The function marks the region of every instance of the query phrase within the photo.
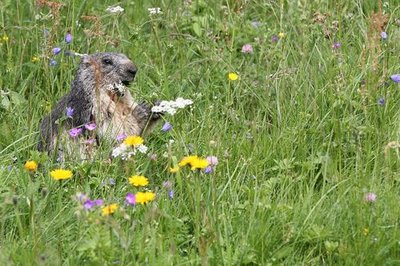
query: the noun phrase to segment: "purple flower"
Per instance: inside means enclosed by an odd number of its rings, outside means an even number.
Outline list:
[[[243,46],[241,50],[242,53],[246,54],[253,53],[253,48],[251,44],[247,44],[243,45]]]
[[[273,35],[271,38],[271,41],[274,42],[278,42],[279,41],[279,37],[277,35]]]
[[[87,130],[91,131],[95,129],[96,128],[96,124],[94,122],[90,122],[84,125],[84,126]]]
[[[105,202],[101,199],[97,199],[94,201],[96,206],[100,206],[104,204],[102,203]]]
[[[386,40],[388,36],[386,32],[381,32],[380,35],[382,40]]]
[[[56,55],[60,53],[62,49],[60,47],[56,47],[52,49],[53,54]]]
[[[367,193],[364,197],[364,200],[367,202],[375,202],[377,199],[377,195],[375,193],[371,192]]]
[[[78,136],[82,133],[82,129],[80,128],[71,128],[73,129],[69,130],[69,135],[73,138],[77,137]]]
[[[393,81],[397,83],[400,83],[400,74],[395,74],[390,77],[392,80]]]
[[[68,118],[72,118],[74,111],[75,110],[71,107],[67,107],[66,110],[66,115]]]
[[[127,204],[135,206],[133,205],[136,205],[136,195],[135,195],[131,193],[127,193],[125,200]]]
[[[211,166],[216,166],[218,163],[218,158],[215,156],[209,156],[205,159],[208,161],[210,167]]]
[[[168,180],[163,182],[163,187],[167,189],[171,189],[172,187],[172,182]]]
[[[213,167],[209,165],[210,166],[208,166],[204,169],[204,173],[209,174],[213,172],[214,170],[214,168]]]
[[[385,103],[385,99],[384,98],[380,98],[379,100],[378,98],[378,105],[383,106]]]
[[[91,145],[92,144],[97,140],[93,138],[89,138],[91,139],[87,139],[85,142],[85,144]]]
[[[127,134],[123,133],[121,134],[119,134],[116,138],[116,139],[118,142],[122,142],[127,136]]]
[[[332,44],[332,49],[336,50],[337,49],[338,49],[343,45],[339,42],[336,42]]]
[[[75,198],[77,201],[83,202],[87,200],[88,200],[88,199],[87,195],[81,192],[77,192],[79,193],[76,193]]]
[[[56,66],[57,65],[57,61],[54,59],[50,59],[49,64],[51,66]]]
[[[68,31],[65,37],[65,42],[69,44],[70,43],[72,42],[73,37],[71,33],[69,32]]]
[[[171,190],[169,192],[169,198],[172,199],[174,198],[174,192],[175,191]]]
[[[171,130],[172,129],[172,125],[168,122],[165,122],[164,125],[163,125],[161,130],[164,132],[167,132]]]
[[[91,209],[95,206],[95,202],[89,199],[90,200],[86,200],[83,205],[83,206],[86,210],[90,210]]]

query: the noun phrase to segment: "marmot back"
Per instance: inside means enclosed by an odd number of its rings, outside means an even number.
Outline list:
[[[97,134],[96,139],[100,140],[104,138],[110,140],[114,140],[119,134],[136,135],[141,135],[144,131],[152,128],[160,117],[160,115],[151,114],[151,107],[144,104],[138,104],[132,96],[127,87],[134,80],[137,70],[137,68],[129,58],[122,54],[116,53],[96,53],[98,54],[84,55],[82,58],[71,87],[71,91],[66,95],[60,99],[50,114],[43,119],[40,126],[40,137],[38,148],[41,151],[52,151],[57,147],[62,147],[61,143],[56,144],[62,134],[66,135],[68,130],[72,128],[81,128],[84,137],[85,135],[85,124],[95,122],[97,126]],[[72,117],[64,119],[67,108],[73,109],[73,113]]]

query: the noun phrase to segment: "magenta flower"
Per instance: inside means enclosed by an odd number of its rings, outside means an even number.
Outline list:
[[[103,204],[103,200],[102,199],[92,200],[89,199],[84,202],[83,207],[87,210],[89,210],[96,206],[101,206]]]
[[[393,81],[397,83],[400,83],[400,74],[395,74],[390,77],[392,80]]]
[[[65,42],[69,44],[70,43],[72,42],[73,38],[72,34],[69,32],[68,31],[65,37]]]
[[[91,131],[95,129],[96,128],[96,124],[94,122],[90,122],[84,125],[84,126],[87,130]]]
[[[340,42],[336,42],[332,44],[332,49],[336,50],[340,48],[342,45]]]
[[[122,142],[127,136],[127,134],[123,133],[121,134],[119,134],[116,138],[116,139],[118,142]]]
[[[127,193],[125,200],[127,204],[135,206],[133,205],[136,205],[136,195],[135,195],[131,193]]]
[[[161,130],[164,132],[167,132],[171,130],[172,129],[172,125],[168,122],[165,122],[164,125],[163,125]]]
[[[76,138],[78,136],[82,133],[82,129],[80,128],[71,128],[73,129],[69,130],[69,134],[72,138]]]
[[[91,145],[92,144],[97,140],[93,138],[89,138],[91,139],[87,139],[85,142],[85,144]]]
[[[364,197],[364,199],[366,202],[370,202],[371,203],[376,201],[377,199],[377,195],[375,193],[371,192],[367,193]]]
[[[52,49],[53,54],[56,55],[60,53],[62,49],[60,47],[56,47]]]
[[[68,118],[72,118],[74,111],[75,110],[71,107],[67,107],[66,110],[66,115]]]
[[[243,46],[241,50],[242,53],[247,54],[253,53],[253,48],[251,44],[247,44],[243,45]]]

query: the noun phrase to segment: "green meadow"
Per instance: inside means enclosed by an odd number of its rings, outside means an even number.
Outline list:
[[[0,5],[0,265],[400,265],[400,115],[400,5],[399,1],[257,0],[113,1],[75,0],[58,1],[36,0],[1,0]],[[116,52],[125,54],[137,65],[138,73],[129,90],[138,102],[153,102],[160,100],[191,99],[193,103],[172,115],[164,114],[161,121],[152,132],[143,136],[146,153],[139,152],[127,159],[110,156],[118,142],[104,144],[94,151],[93,159],[84,161],[74,157],[61,162],[54,156],[36,151],[40,121],[69,90],[80,61],[80,55],[98,52]],[[67,170],[64,180],[54,180],[55,169]],[[147,177],[147,182],[134,185],[129,180],[138,175]],[[200,166],[181,161],[195,155]],[[74,138],[63,132],[67,141],[84,141],[84,136]],[[162,131],[165,122],[173,127]]]

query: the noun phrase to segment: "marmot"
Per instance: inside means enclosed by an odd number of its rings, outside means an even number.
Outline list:
[[[71,90],[68,94],[61,98],[52,111],[48,116],[44,117],[40,125],[40,138],[38,146],[38,151],[46,151],[50,152],[62,144],[57,144],[59,136],[63,134],[66,135],[66,131],[79,126],[85,134],[85,124],[95,122],[97,126],[96,133],[96,138],[97,142],[102,139],[115,140],[117,136],[121,134],[134,135],[141,135],[146,131],[152,128],[160,117],[160,114],[151,113],[151,107],[143,103],[138,104],[133,98],[127,87],[134,79],[137,71],[136,67],[128,57],[122,54],[116,53],[97,53],[90,55],[83,55],[74,80],[73,79]],[[72,118],[66,118],[66,108],[73,108],[73,113]]]

